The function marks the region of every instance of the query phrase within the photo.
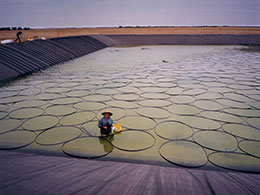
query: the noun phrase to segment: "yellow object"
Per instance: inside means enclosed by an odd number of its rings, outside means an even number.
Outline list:
[[[119,132],[122,131],[122,128],[120,124],[113,124],[113,126],[115,129],[114,130],[115,132]]]

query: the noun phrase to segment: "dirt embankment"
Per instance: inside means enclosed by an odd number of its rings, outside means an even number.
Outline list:
[[[145,28],[142,27],[138,28],[73,28],[51,29],[34,29],[23,31],[22,38],[22,42],[29,39],[46,38],[65,37],[69,36],[88,35],[100,34],[107,35],[112,35],[127,34],[131,35],[136,34],[180,34],[185,35],[183,34],[189,35],[200,34],[202,35],[207,34],[214,35],[212,34],[244,35],[260,35],[260,27],[147,27]],[[0,40],[11,39],[15,40],[17,31],[0,31]]]

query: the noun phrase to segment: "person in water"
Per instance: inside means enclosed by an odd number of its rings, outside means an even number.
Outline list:
[[[111,117],[113,115],[109,110],[105,110],[102,114],[104,117],[99,120],[98,123],[98,127],[100,128],[100,132],[101,136],[106,136],[110,134],[112,129],[113,123],[113,121]]]

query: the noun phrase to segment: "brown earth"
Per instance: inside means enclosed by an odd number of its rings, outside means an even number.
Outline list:
[[[260,35],[260,27],[157,27],[135,28],[120,28],[109,28],[72,28],[50,29],[35,29],[23,31],[22,40],[34,39],[43,37],[48,38],[62,37],[82,35],[87,35],[102,34],[106,35],[131,34],[211,34],[215,34],[248,35],[252,34],[256,35]],[[16,31],[0,31],[0,40],[11,39],[16,39]]]

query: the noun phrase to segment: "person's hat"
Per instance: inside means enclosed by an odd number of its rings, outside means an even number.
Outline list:
[[[110,116],[114,115],[107,109],[106,110],[105,109],[103,113],[102,111],[102,115],[105,115],[107,112]]]

